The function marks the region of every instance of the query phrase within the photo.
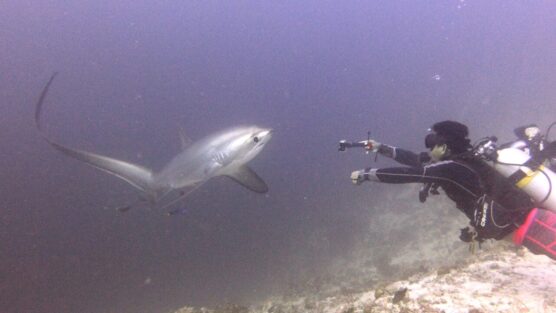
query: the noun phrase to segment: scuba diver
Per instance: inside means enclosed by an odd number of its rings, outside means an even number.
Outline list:
[[[501,240],[514,232],[514,242],[524,245],[534,252],[544,254],[556,260],[556,214],[549,210],[534,208],[540,201],[529,194],[521,185],[528,185],[521,176],[516,174],[523,162],[518,164],[490,161],[496,158],[495,138],[488,138],[475,147],[470,144],[467,126],[456,121],[442,121],[433,125],[429,134],[425,138],[425,146],[430,152],[417,153],[387,145],[371,139],[354,143],[340,141],[340,151],[353,147],[362,147],[366,150],[391,158],[405,166],[384,168],[367,168],[352,172],[351,181],[358,186],[367,181],[398,184],[405,183],[424,183],[418,195],[421,202],[425,202],[430,194],[438,194],[441,188],[470,221],[469,226],[461,229],[460,239],[466,242],[481,242],[487,239]],[[499,151],[512,150],[525,151],[525,146],[507,148],[502,145]],[[537,166],[538,171],[553,173],[546,169],[541,169]],[[539,179],[528,179],[534,181],[539,183]],[[507,178],[512,175],[517,176],[512,179]],[[545,174],[549,182],[551,178]]]

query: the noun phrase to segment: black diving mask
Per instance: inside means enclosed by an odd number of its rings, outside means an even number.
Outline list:
[[[425,138],[425,147],[431,150],[437,145],[444,144],[445,142],[445,140],[440,136],[435,133],[429,133]]]

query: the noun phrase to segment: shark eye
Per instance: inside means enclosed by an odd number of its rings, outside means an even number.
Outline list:
[[[253,139],[254,142],[257,143],[258,143],[260,139],[258,138],[260,137],[255,136]]]

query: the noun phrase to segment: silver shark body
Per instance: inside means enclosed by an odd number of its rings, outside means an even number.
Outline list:
[[[159,172],[153,176],[154,189],[163,188],[178,189],[196,184],[217,176],[227,176],[241,180],[247,169],[246,163],[252,160],[262,149],[271,137],[271,130],[253,126],[248,127],[239,127],[220,132],[207,137],[193,144],[177,155]],[[248,184],[249,189],[260,192],[266,192],[268,188],[253,184]]]
[[[246,164],[257,155],[271,138],[271,130],[254,126],[232,128],[209,136],[183,148],[169,163],[156,173],[145,167],[94,153],[66,147],[51,140],[42,131],[41,119],[42,107],[49,88],[56,74],[54,74],[44,88],[36,105],[35,118],[36,125],[40,133],[47,142],[62,153],[122,179],[143,192],[146,197],[151,203],[155,204],[166,195],[175,190],[185,190],[197,187],[215,176],[228,176],[250,190],[259,193],[264,193],[268,191],[266,183],[251,169]]]

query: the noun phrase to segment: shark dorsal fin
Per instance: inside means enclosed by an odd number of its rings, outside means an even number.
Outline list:
[[[180,144],[181,150],[185,150],[186,148],[190,146],[193,141],[192,140],[189,136],[187,136],[185,129],[182,127],[180,127],[179,130]]]
[[[268,187],[264,181],[251,169],[246,165],[242,165],[234,170],[234,171],[225,175],[229,177],[246,188],[252,191],[259,193],[265,193],[268,191]]]

